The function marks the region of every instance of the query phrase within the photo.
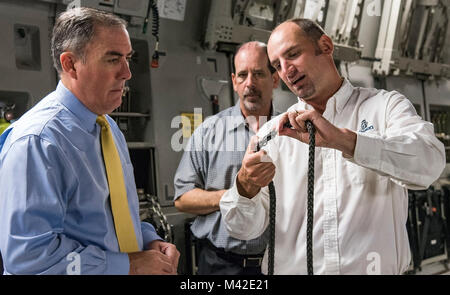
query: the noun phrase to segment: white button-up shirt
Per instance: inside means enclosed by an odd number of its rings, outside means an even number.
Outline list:
[[[435,136],[432,124],[421,119],[408,99],[398,92],[354,87],[345,79],[342,86],[327,102],[323,117],[339,128],[346,128],[357,132],[357,141],[353,158],[345,158],[339,150],[316,147],[315,166],[313,244],[314,274],[400,274],[407,270],[411,259],[406,226],[408,214],[408,198],[407,189],[425,189],[438,178],[445,166],[444,146]],[[276,190],[277,204],[276,211],[275,274],[306,274],[306,220],[308,153],[308,145],[287,136],[277,136],[264,147],[277,169],[273,180]],[[241,239],[252,239],[263,233],[269,222],[269,193],[267,186],[251,199],[240,196],[234,183],[233,187],[225,193],[220,202],[221,212],[228,230],[232,236]],[[277,125],[279,116],[264,125],[257,135],[261,138]],[[310,109],[309,105],[300,100],[288,111]],[[263,263],[263,272],[267,273],[267,250]]]

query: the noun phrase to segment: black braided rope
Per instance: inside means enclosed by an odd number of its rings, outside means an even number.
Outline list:
[[[273,276],[274,272],[274,267],[275,245],[275,229],[276,207],[276,197],[275,188],[272,180],[269,184],[270,205],[269,210],[269,233],[268,256],[268,274]]]
[[[313,275],[313,228],[314,206],[314,168],[315,146],[315,127],[310,121],[306,121],[306,126],[308,130],[309,136],[309,148],[308,171],[308,178],[307,201],[307,269],[308,275]]]
[[[269,205],[269,232],[268,255],[268,274],[273,276],[274,272],[274,267],[275,245],[275,229],[276,207],[276,194],[274,185],[273,181],[268,184],[270,200]],[[260,151],[261,146],[259,143],[256,147],[256,151]]]
[[[308,275],[313,275],[313,247],[312,236],[313,226],[314,204],[314,169],[315,147],[315,127],[310,121],[306,121],[306,125],[309,135],[310,140],[309,143],[308,176],[307,206],[307,269]],[[276,207],[276,194],[273,182],[270,182],[269,187],[270,204],[269,211],[269,232],[268,255],[268,274],[273,276],[274,272],[275,241],[275,229]],[[260,150],[259,144],[256,151]]]

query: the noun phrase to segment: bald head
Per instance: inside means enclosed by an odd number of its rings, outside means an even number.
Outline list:
[[[318,43],[320,39],[323,35],[326,35],[322,27],[315,22],[309,19],[299,18],[294,18],[296,19],[291,19],[284,22],[279,25],[273,30],[271,35],[278,31],[283,30],[290,26],[295,25],[301,29],[296,31],[311,41],[316,50],[316,56],[322,53]]]
[[[267,58],[267,66],[270,72],[273,73],[276,71],[271,65],[267,54],[267,44],[257,41],[252,41],[243,44],[238,47],[234,56],[234,66],[235,70],[237,67],[236,63],[237,57],[245,51],[246,52],[260,53],[266,56]]]

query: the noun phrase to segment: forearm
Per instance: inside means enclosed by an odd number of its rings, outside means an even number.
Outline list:
[[[356,133],[348,129],[343,128],[339,128],[340,133],[336,141],[335,140],[336,144],[335,148],[341,151],[342,152],[344,157],[349,158],[353,157],[356,145],[357,135]]]
[[[208,191],[197,188],[192,190],[185,193],[179,198],[175,202],[175,207],[180,211],[193,214],[200,215],[205,215],[219,210],[219,203],[222,196],[227,190],[212,191]]]
[[[26,275],[33,274],[53,275],[58,274],[62,275],[67,274],[97,274],[101,275],[112,274],[127,274],[129,267],[129,261],[126,253],[106,251],[97,246],[92,245],[84,246],[77,241],[69,238],[62,234],[53,234],[45,238],[39,237],[23,237],[19,239],[10,239],[6,248],[2,249],[5,269],[8,273],[15,274],[22,274]],[[17,251],[14,249],[26,248],[30,251]],[[42,253],[37,256],[36,253]]]

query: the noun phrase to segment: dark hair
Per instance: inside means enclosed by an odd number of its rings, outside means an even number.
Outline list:
[[[95,9],[82,7],[70,9],[58,15],[53,30],[51,44],[51,54],[53,59],[53,63],[58,73],[62,73],[62,67],[60,61],[60,55],[67,51],[71,51],[85,62],[85,50],[88,43],[94,36],[96,26],[121,26],[126,27],[126,21],[112,14]]]
[[[276,69],[272,67],[267,52],[267,44],[262,42],[256,41],[251,41],[242,44],[237,47],[234,55],[233,68],[233,73],[237,74],[236,73],[236,69],[235,62],[236,57],[241,50],[245,48],[251,43],[255,43],[256,47],[261,49],[261,51],[263,51],[267,58],[267,66],[271,74],[275,73],[276,71]]]
[[[285,22],[291,22],[297,24],[305,34],[313,43],[316,49],[316,55],[318,55],[322,53],[322,52],[318,45],[318,42],[320,39],[325,33],[323,29],[320,25],[313,21],[309,19],[299,18],[293,18],[295,19],[290,19]]]

